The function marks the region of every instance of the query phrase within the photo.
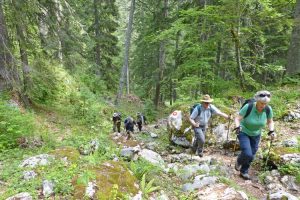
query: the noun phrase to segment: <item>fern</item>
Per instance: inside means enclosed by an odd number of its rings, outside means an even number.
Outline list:
[[[153,186],[154,179],[150,180],[147,184],[146,181],[146,174],[143,174],[143,176],[141,182],[141,190],[143,194],[143,197],[148,198],[149,194],[160,189],[160,187],[158,186]]]

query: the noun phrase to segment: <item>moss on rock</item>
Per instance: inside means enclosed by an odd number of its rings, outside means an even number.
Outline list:
[[[89,171],[95,175],[94,180],[97,186],[97,190],[95,199],[103,200],[107,200],[114,199],[115,196],[122,199],[125,195],[129,194],[133,195],[137,193],[138,189],[136,185],[136,178],[132,174],[125,166],[126,165],[120,162],[108,161],[97,167],[90,168]],[[75,189],[74,199],[84,199],[85,195],[85,190],[86,186],[82,183],[78,183],[78,177],[73,180],[73,184]],[[92,179],[88,181],[93,181]]]
[[[65,146],[67,147],[61,147],[54,150],[49,153],[53,155],[54,155],[54,156],[59,158],[63,158],[67,157],[68,160],[72,162],[75,161],[77,161],[79,159],[80,155],[77,149],[74,149],[76,148]]]

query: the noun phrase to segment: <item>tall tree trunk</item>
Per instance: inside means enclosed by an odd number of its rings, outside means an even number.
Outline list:
[[[300,73],[300,0],[297,0],[296,4],[294,21],[294,25],[291,38],[291,41],[288,53],[287,60],[287,74],[291,75]]]
[[[158,79],[156,84],[155,101],[154,100],[155,107],[157,110],[159,103],[161,88],[161,82],[163,79],[163,74],[165,66],[165,43],[163,40],[160,44],[159,53],[159,66]]]
[[[99,13],[99,4],[102,2],[99,0],[94,0],[94,20],[95,36],[96,40],[95,53],[95,59],[97,67],[96,74],[96,75],[100,77],[101,75],[101,48],[99,43],[100,35],[100,30]]]
[[[30,69],[28,59],[26,40],[24,33],[25,31],[24,26],[18,22],[16,24],[16,32],[19,45],[20,54],[22,66],[23,82],[21,92],[21,98],[27,108],[29,105],[28,89],[30,86],[31,81],[30,76]],[[18,10],[19,9],[17,5],[15,0],[12,0],[13,5],[14,5],[16,10]],[[19,16],[22,17],[22,15]]]
[[[57,21],[58,29],[56,35],[57,33],[58,43],[58,48],[57,55],[58,59],[62,62],[63,61],[62,44],[63,37],[62,34],[62,23],[61,25],[62,21],[62,17],[63,17],[62,13],[62,9],[63,9],[60,1],[58,0],[54,0],[55,5],[56,9],[55,13]]]
[[[43,10],[42,13],[39,14],[38,17],[39,22],[38,25],[40,40],[41,45],[43,53],[46,55],[47,54],[46,47],[46,40],[48,32],[48,28],[46,23],[45,20],[46,16],[48,15],[48,11]]]
[[[165,41],[161,41],[160,43],[159,52],[159,66],[158,77],[156,85],[156,89],[154,103],[156,109],[158,109],[159,101],[160,100],[161,86],[163,78],[163,74],[165,66]],[[163,18],[162,23],[165,23],[168,13],[168,0],[164,0]],[[164,24],[163,25],[164,27]]]
[[[0,91],[1,91],[8,88],[12,86],[12,77],[11,77],[9,72],[12,66],[12,59],[9,48],[8,36],[7,31],[5,19],[3,11],[2,4],[3,1],[0,0]]]
[[[22,26],[23,25],[17,24],[16,27],[18,40],[20,53],[22,63],[23,81],[23,92],[26,93],[27,93],[29,84],[30,82],[30,69],[28,60],[28,56],[25,42],[26,43],[24,34],[24,30]]]
[[[124,61],[121,72],[119,85],[119,89],[118,93],[115,103],[117,106],[121,97],[122,96],[124,83],[125,75],[127,75],[127,94],[129,94],[129,54],[131,37],[133,21],[134,14],[135,8],[135,0],[131,0],[131,4],[129,16],[127,29],[126,31],[125,46]]]
[[[240,23],[240,19],[238,16],[238,21],[236,30],[235,32],[234,27],[232,27],[231,32],[233,39],[235,47],[235,54],[237,66],[238,76],[242,90],[245,90],[244,79],[245,81],[244,77],[242,65],[241,60],[240,43],[239,39]]]

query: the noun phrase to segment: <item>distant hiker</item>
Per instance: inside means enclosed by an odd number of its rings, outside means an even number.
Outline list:
[[[116,129],[120,134],[121,122],[121,114],[116,112],[113,114],[112,122],[113,120],[113,131],[116,132]]]
[[[136,120],[139,131],[143,130],[142,129],[142,126],[146,124],[146,118],[142,113],[138,112],[137,115],[137,120]]]
[[[201,100],[200,99],[201,104],[197,105],[193,110],[190,116],[190,121],[193,127],[195,135],[195,140],[192,145],[194,150],[201,158],[203,155],[203,148],[205,141],[205,133],[206,129],[208,126],[208,122],[212,115],[216,114],[228,119],[229,119],[229,116],[221,111],[213,105],[210,103],[214,101],[212,100],[208,94],[204,95]]]
[[[130,139],[131,135],[132,132],[133,134],[134,130],[134,125],[136,124],[132,117],[128,116],[125,120],[124,122],[124,126],[127,134],[127,139]]]
[[[268,104],[270,101],[271,95],[269,91],[260,91],[255,94],[254,98],[254,102],[251,101],[243,106],[239,112],[239,115],[235,118],[236,132],[237,133],[241,149],[241,154],[237,158],[235,165],[235,170],[240,171],[240,175],[243,179],[248,180],[250,179],[248,172],[251,162],[252,162],[257,151],[261,136],[262,129],[267,123],[269,130],[268,134],[273,140],[275,136],[273,117],[273,113],[272,109]]]

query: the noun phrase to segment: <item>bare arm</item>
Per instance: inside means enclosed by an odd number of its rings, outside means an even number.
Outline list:
[[[217,114],[227,119],[231,118],[230,117],[230,116],[222,112],[221,112]]]
[[[236,127],[239,127],[240,125],[241,120],[242,122],[243,116],[239,115],[238,115],[235,117],[235,123]]]
[[[269,129],[269,131],[274,131],[274,122],[272,118],[267,120],[267,124]]]
[[[193,127],[199,127],[200,123],[196,123],[194,119],[190,118],[189,117],[190,123],[191,123]]]

